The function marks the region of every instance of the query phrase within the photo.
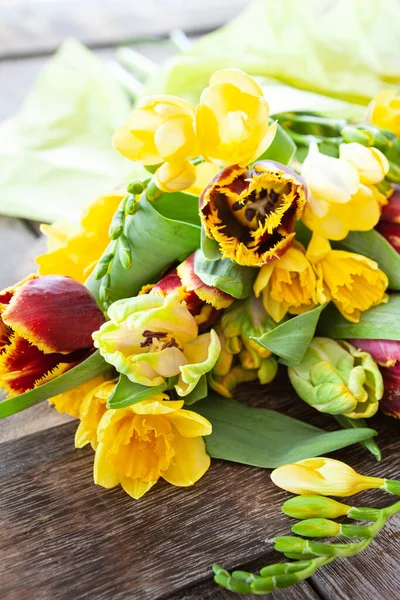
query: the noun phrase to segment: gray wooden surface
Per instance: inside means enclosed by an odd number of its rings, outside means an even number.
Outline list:
[[[76,423],[44,403],[0,422],[0,597],[9,600],[226,600],[236,597],[214,585],[210,568],[212,562],[220,562],[228,568],[256,569],[281,557],[273,551],[272,538],[289,532],[292,521],[280,513],[280,505],[289,496],[272,485],[268,471],[217,461],[197,485],[186,491],[161,482],[139,502],[132,501],[121,489],[105,490],[94,485],[92,479],[93,454],[90,449],[74,450],[73,439]],[[131,2],[60,1],[56,2],[18,3],[18,8],[0,8],[0,54],[4,59],[0,64],[0,119],[9,116],[17,110],[48,54],[66,34],[73,34],[97,48],[100,56],[110,57],[121,40],[166,33],[170,27],[183,26],[190,32],[218,26],[237,12],[244,1],[194,2],[165,1]],[[400,574],[398,566],[400,517],[396,517],[366,552],[354,558],[338,561],[319,571],[316,576],[296,587],[271,594],[272,600],[400,600]],[[35,269],[34,257],[43,245],[36,228],[26,222],[0,218],[0,288],[5,287]],[[384,459],[379,466],[362,447],[353,447],[336,455],[366,473],[400,478],[400,423],[380,415],[371,422],[379,430]],[[325,427],[333,426],[330,418],[318,415],[293,395],[283,370],[276,381],[268,388],[249,385],[241,388],[239,398],[255,405],[267,406]],[[140,50],[158,59],[173,52],[173,45],[167,41],[160,45],[142,43]],[[382,493],[370,492],[357,497],[357,504],[388,505],[391,499]],[[249,596],[237,595],[239,599],[246,600]]]

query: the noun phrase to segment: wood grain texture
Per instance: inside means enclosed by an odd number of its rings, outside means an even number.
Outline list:
[[[254,569],[281,559],[272,549],[272,537],[289,533],[292,520],[280,514],[280,506],[289,495],[273,486],[265,470],[215,460],[205,477],[192,488],[180,489],[161,482],[139,502],[132,501],[120,488],[107,491],[94,485],[92,479],[93,452],[89,449],[73,450],[74,422],[2,444],[2,470],[0,480],[0,545],[3,557],[0,566],[3,596],[7,600],[30,600],[33,588],[37,599],[155,600],[159,599],[182,600],[211,600],[235,598],[213,584],[210,567],[213,562],[219,562],[229,569],[239,568]],[[319,594],[306,583],[290,590],[281,590],[270,596],[274,600],[296,600],[302,598],[317,598],[367,600],[398,600],[392,592],[400,587],[399,573],[394,564],[396,559],[394,537],[400,523],[394,518],[391,527],[372,548],[352,561],[358,571],[349,575],[350,561],[342,561],[320,572],[315,579]],[[398,435],[399,423],[381,416],[375,422],[383,432],[381,436],[385,459],[380,467],[359,445],[335,454],[367,473],[383,472],[390,476],[399,476],[400,466]],[[240,398],[250,398],[252,403],[278,409],[317,422],[333,422],[327,417],[316,413],[295,396],[283,374],[268,388],[247,385],[240,390]],[[376,589],[377,573],[371,567],[379,560],[380,578],[392,582]],[[385,494],[374,493],[378,505],[389,501]],[[382,558],[384,548],[394,559],[377,558],[376,549]],[[360,595],[378,589],[382,596]]]
[[[201,0],[148,0],[144,2],[132,0],[57,0],[50,2],[43,0],[30,1],[24,0],[13,6],[0,6],[0,58],[24,56],[35,54],[47,54],[57,48],[60,43],[68,37],[75,37],[90,46],[108,46],[130,41],[145,37],[169,34],[170,30],[180,28],[188,32],[205,31],[216,28],[233,18],[248,4],[249,0]]]

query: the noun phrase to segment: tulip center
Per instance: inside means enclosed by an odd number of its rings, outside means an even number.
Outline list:
[[[140,344],[140,347],[148,349],[151,352],[164,350],[165,349],[174,347],[179,348],[179,346],[175,338],[171,336],[166,332],[158,331],[145,330],[141,333],[144,339]]]

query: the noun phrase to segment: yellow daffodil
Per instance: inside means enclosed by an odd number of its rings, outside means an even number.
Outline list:
[[[388,283],[388,278],[379,268],[377,263],[361,255],[339,250],[332,250],[330,244],[327,240],[314,235],[307,250],[307,257],[313,265],[317,275],[319,292],[321,300],[325,294],[327,300],[331,299],[345,318],[352,322],[358,322],[362,312],[387,301],[388,297],[385,293]]]
[[[131,497],[138,499],[152,487],[160,477],[174,485],[183,487],[192,485],[202,477],[209,467],[210,459],[206,452],[203,436],[209,435],[212,430],[211,424],[203,417],[194,412],[182,409],[183,401],[170,401],[166,395],[159,394],[150,399],[133,405],[125,409],[107,410],[102,417],[97,427],[97,446],[95,452],[94,475],[95,483],[106,488],[112,488],[120,484]]]
[[[194,126],[195,111],[191,104],[180,98],[170,95],[157,95],[145,97],[137,106],[129,116],[126,123],[116,131],[113,137],[113,145],[122,155],[131,160],[139,162],[145,166],[174,161],[182,161],[189,156],[193,157],[197,154]]]
[[[221,170],[208,185],[200,198],[200,215],[207,236],[218,242],[222,256],[245,266],[261,266],[282,255],[293,242],[295,220],[301,218],[306,201],[306,192],[303,179],[285,165],[271,161],[258,161],[250,168],[242,168],[236,165]]]
[[[378,183],[384,179],[389,167],[387,159],[378,149],[365,147],[357,143],[340,145],[340,158],[329,157],[320,153],[316,145],[312,145],[302,168],[302,174],[306,181],[309,192],[308,200],[303,217],[305,225],[319,236],[334,240],[344,239],[350,231],[369,231],[378,223],[381,212],[381,208],[387,201],[384,195],[380,193],[373,184]]]
[[[116,384],[116,379],[111,381],[101,382],[97,385],[89,390],[81,399],[79,410],[80,423],[75,434],[75,447],[81,448],[90,443],[92,447],[95,451],[98,445],[97,430],[98,426],[101,419],[107,410],[106,405],[108,400],[115,388]]]
[[[179,377],[175,389],[180,396],[185,396],[193,390],[202,376],[213,368],[220,351],[220,342],[218,336],[214,330],[198,336],[198,325],[186,306],[181,304],[177,292],[163,297],[151,294],[146,294],[116,302],[108,310],[109,321],[93,334],[95,346],[99,348],[102,356],[120,372],[124,374],[133,382],[148,386],[156,386],[164,383],[167,378]]]
[[[94,391],[98,387],[104,383],[105,379],[105,375],[100,375],[74,388],[49,399],[49,403],[53,405],[59,413],[66,413],[79,419],[81,406],[86,396]]]
[[[389,169],[389,162],[383,153],[375,147],[366,147],[361,144],[353,142],[354,143],[341,144],[339,150],[340,159],[344,160],[353,165],[357,169],[360,179],[360,183],[368,185],[375,184],[381,182],[384,178]]]
[[[109,243],[108,231],[112,218],[125,194],[125,190],[119,188],[108,195],[102,196],[89,205],[83,215],[79,226],[75,227],[65,222],[60,222],[53,225],[43,225],[42,230],[48,237],[48,252],[36,258],[39,267],[39,275],[63,275],[71,277],[78,281],[83,283],[90,274]]]
[[[224,69],[214,73],[210,79],[210,85],[202,92],[199,105],[196,110],[196,128],[200,152],[207,161],[222,167],[237,164],[244,166],[255,160],[267,149],[274,139],[276,131],[276,123],[269,125],[269,106],[263,95],[263,91],[256,81],[245,73],[237,69]]]
[[[317,290],[316,276],[311,264],[305,255],[305,250],[299,243],[290,248],[278,259],[262,267],[254,284],[254,291],[257,298],[262,294],[263,304],[266,311],[276,322],[280,322],[288,312],[292,314],[300,314],[313,308],[319,301]]]
[[[350,496],[367,489],[380,488],[385,484],[385,479],[360,475],[345,463],[324,457],[318,457],[299,461],[293,464],[289,464],[279,467],[272,472],[271,479],[277,486],[294,494],[303,495],[317,494],[324,496],[336,496],[341,497]]]
[[[170,193],[184,190],[191,187],[196,182],[196,171],[194,165],[186,159],[163,163],[158,169],[155,174],[155,183],[158,188],[165,192],[170,192]]]
[[[369,114],[371,122],[378,127],[391,131],[400,137],[400,94],[398,89],[390,89],[382,92],[373,99],[370,105]]]

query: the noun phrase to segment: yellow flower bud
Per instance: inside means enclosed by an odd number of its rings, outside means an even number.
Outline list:
[[[364,476],[359,474],[343,462],[323,457],[318,457],[304,460],[282,466],[274,470],[271,475],[272,481],[279,487],[295,494],[302,495],[318,494],[324,496],[337,496],[341,497],[350,496],[367,489],[378,488],[384,485],[385,480],[381,478]]]
[[[194,129],[194,108],[187,101],[171,95],[157,95],[147,97],[140,101],[136,109],[130,114],[126,123],[116,131],[113,137],[113,145],[122,155],[131,160],[139,162],[144,165],[154,165],[167,161],[181,161],[187,157],[196,155],[196,141]]]
[[[222,167],[237,164],[244,167],[259,157],[269,146],[273,141],[276,131],[276,123],[270,126],[268,121],[269,113],[269,106],[263,95],[263,91],[256,81],[245,73],[237,69],[224,69],[214,73],[210,80],[210,86],[203,91],[196,112],[196,125],[198,141],[201,153],[207,161]]]
[[[355,142],[341,145],[339,149],[341,159],[345,160],[354,166],[359,173],[361,183],[368,185],[375,184],[381,182],[384,178],[389,169],[389,162],[382,152],[376,148],[372,147],[367,147]]]
[[[373,124],[377,126],[395,133],[400,138],[400,96],[397,89],[390,89],[382,92],[373,99],[370,105],[370,119]]]
[[[196,173],[194,165],[186,159],[183,160],[170,162],[166,162],[156,171],[155,178],[155,183],[159,189],[165,192],[176,192],[184,190],[192,186],[196,180]]]

